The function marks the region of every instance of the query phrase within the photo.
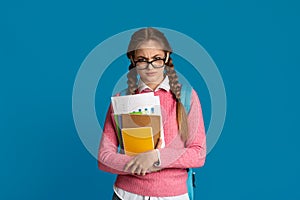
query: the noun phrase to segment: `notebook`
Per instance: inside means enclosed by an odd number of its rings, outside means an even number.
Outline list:
[[[160,116],[158,115],[131,114],[122,114],[121,116],[121,120],[118,122],[120,123],[122,128],[130,128],[147,127],[151,127],[152,129],[152,131],[154,146],[156,146],[158,142],[161,135],[161,129],[160,120]]]
[[[144,152],[149,151],[154,149],[154,143],[153,138],[152,127],[141,127],[137,128],[122,128],[121,132],[122,134],[123,145],[125,154],[128,155],[133,156]]]

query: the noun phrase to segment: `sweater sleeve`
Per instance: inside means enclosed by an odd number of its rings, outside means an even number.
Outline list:
[[[125,165],[127,163],[133,158],[127,155],[118,153],[118,140],[117,136],[114,122],[112,119],[113,116],[112,105],[110,105],[106,117],[103,131],[98,152],[98,168],[104,171],[116,174],[128,174],[130,173],[124,171]]]
[[[200,102],[197,93],[192,89],[192,93],[190,111],[188,114],[188,123],[189,137],[184,148],[180,148],[182,142],[179,134],[169,145],[164,148],[160,149],[161,168],[194,168],[203,166],[205,162],[206,154],[206,139],[205,130]]]

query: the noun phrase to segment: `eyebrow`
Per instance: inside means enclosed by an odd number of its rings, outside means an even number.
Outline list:
[[[164,57],[160,55],[162,54],[157,54],[153,56],[150,58],[154,58],[158,56],[160,57]],[[142,58],[149,59],[147,57],[141,56],[136,57],[138,58]]]

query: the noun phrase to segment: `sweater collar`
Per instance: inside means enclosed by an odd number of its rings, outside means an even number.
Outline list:
[[[158,85],[154,91],[155,92],[159,90],[159,89],[163,89],[167,91],[171,90],[170,89],[169,80],[168,76],[165,76],[164,80]],[[148,86],[140,79],[139,78],[138,85],[138,90],[141,94],[141,92],[146,90],[154,92],[153,91],[149,86]]]

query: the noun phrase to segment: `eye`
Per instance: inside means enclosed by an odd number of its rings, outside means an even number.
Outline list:
[[[162,60],[162,58],[158,56],[159,57],[155,57],[154,60]]]
[[[144,58],[141,58],[136,61],[137,62],[146,62],[148,61]]]

